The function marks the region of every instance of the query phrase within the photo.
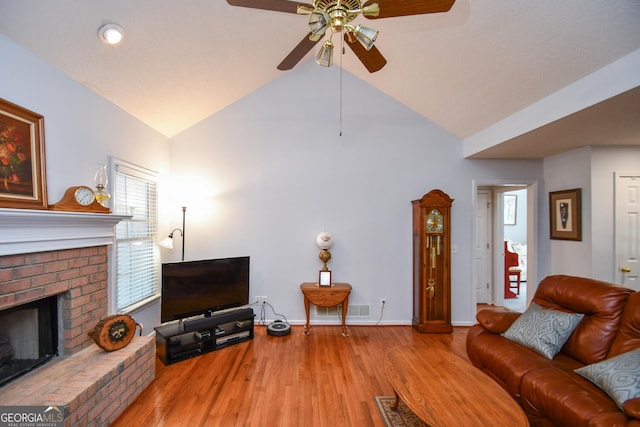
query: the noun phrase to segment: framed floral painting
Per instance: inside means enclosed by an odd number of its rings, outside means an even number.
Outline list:
[[[44,135],[44,117],[0,98],[0,207],[7,208],[47,209]]]

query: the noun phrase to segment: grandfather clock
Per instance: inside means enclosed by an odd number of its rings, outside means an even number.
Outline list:
[[[412,325],[419,333],[451,333],[453,329],[451,323],[451,277],[450,270],[451,256],[451,237],[450,230],[451,207],[454,200],[441,190],[435,189],[424,195],[420,200],[412,200],[413,210],[413,312]]]

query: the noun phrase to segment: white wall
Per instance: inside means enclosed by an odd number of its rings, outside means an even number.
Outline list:
[[[591,254],[591,231],[589,226],[591,215],[590,193],[591,189],[591,169],[590,148],[586,147],[546,158],[544,162],[545,188],[544,194],[546,210],[540,216],[546,224],[545,236],[549,239],[549,209],[548,196],[549,192],[580,188],[582,197],[582,241],[550,240],[549,260],[550,264],[549,274],[565,274],[591,278],[592,271]],[[545,234],[541,234],[544,240]]]
[[[69,186],[86,185],[93,187],[93,179],[98,163],[106,163],[110,154],[156,171],[166,179],[169,173],[169,146],[166,138],[97,94],[71,79],[57,69],[44,62],[0,34],[0,51],[3,59],[0,69],[0,97],[44,116],[44,134],[46,153],[46,177],[49,203],[57,202]],[[144,313],[134,316],[146,326],[145,333],[149,332],[160,313],[155,306],[149,314]],[[163,217],[160,224],[166,229],[168,223]]]
[[[461,140],[345,72],[344,77],[342,136],[339,135],[339,68],[324,69],[309,61],[284,74],[281,78],[171,139],[172,181],[179,187],[171,210],[174,224],[180,223],[180,205],[187,204],[186,260],[245,255],[251,255],[251,295],[267,295],[271,303],[293,323],[301,323],[305,317],[299,283],[316,280],[320,263],[314,237],[324,228],[334,236],[333,257],[329,264],[335,280],[353,284],[350,304],[371,304],[371,317],[347,319],[350,323],[373,324],[379,319],[379,298],[388,299],[382,324],[410,324],[412,312],[411,201],[438,187],[455,199],[453,207],[452,241],[459,249],[452,258],[453,322],[459,324],[474,323],[475,310],[471,276],[473,205],[473,179],[538,180],[541,176],[541,161],[463,160]],[[178,260],[179,250],[164,253],[166,259]]]
[[[640,170],[640,146],[621,146],[619,147],[589,147],[575,150],[545,159],[544,163],[546,211],[541,213],[547,222],[545,232],[548,237],[548,217],[549,213],[548,202],[548,192],[576,188],[582,188],[582,242],[570,241],[550,240],[549,274],[569,274],[613,282],[615,269],[614,236],[614,171],[633,171]]]
[[[591,179],[592,193],[592,218],[591,223],[593,240],[592,257],[591,262],[593,266],[592,276],[597,279],[611,282],[615,282],[615,252],[614,229],[615,218],[614,177],[614,172],[623,172],[640,171],[640,147],[621,146],[619,147],[593,147],[591,151],[592,161],[592,175]]]

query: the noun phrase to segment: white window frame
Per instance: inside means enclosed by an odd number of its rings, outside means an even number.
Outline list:
[[[110,161],[111,199],[112,212],[117,215],[133,216],[119,222],[116,228],[114,243],[110,249],[110,262],[109,313],[130,313],[160,298],[160,254],[157,245],[158,212],[157,203],[157,193],[158,173],[153,171],[117,158],[111,157]],[[118,249],[122,244],[139,245],[146,245],[150,250],[147,269],[143,269],[142,274],[147,274],[150,278],[146,284],[150,286],[139,299],[119,307],[118,296],[123,280],[119,275],[119,263],[123,263],[122,253],[118,254]],[[152,191],[151,197],[144,200],[138,200],[137,203],[144,202],[147,206],[141,209],[143,216],[137,218],[135,214],[135,208],[127,205],[135,202],[127,201],[126,188],[118,177],[123,175],[133,180],[139,179],[149,185],[148,189]],[[140,236],[140,227],[149,234]]]

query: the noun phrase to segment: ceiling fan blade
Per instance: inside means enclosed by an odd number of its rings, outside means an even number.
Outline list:
[[[414,15],[436,13],[449,11],[455,2],[455,0],[369,0],[363,4],[363,9],[374,3],[379,4],[379,14],[376,16],[364,16],[370,19],[374,19]]]
[[[283,71],[292,69],[318,42],[321,39],[314,37],[315,41],[311,39],[312,34],[310,31],[300,42],[285,58],[277,67],[278,69]]]
[[[313,8],[313,6],[305,3],[293,2],[286,0],[227,0],[227,3],[232,6],[244,7],[251,8],[297,14],[299,4],[305,8],[309,7]]]
[[[373,73],[380,70],[386,65],[387,61],[374,45],[370,50],[365,49],[357,40],[350,41],[350,38],[345,31],[344,39],[353,51],[370,73]]]

